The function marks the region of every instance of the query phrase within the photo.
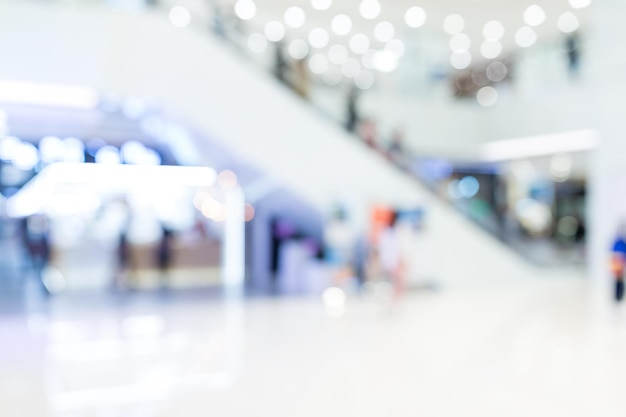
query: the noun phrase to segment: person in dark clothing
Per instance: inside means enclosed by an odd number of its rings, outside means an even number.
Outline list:
[[[157,252],[157,260],[161,283],[163,286],[171,273],[172,261],[173,261],[172,246],[174,235],[173,231],[167,227],[162,226],[162,236],[159,242]]]
[[[565,40],[565,47],[567,55],[568,70],[570,75],[574,76],[578,75],[580,64],[580,58],[581,52],[580,39],[578,34],[575,32],[568,35]]]
[[[348,93],[347,102],[347,114],[346,127],[347,131],[352,133],[355,132],[359,121],[359,117],[357,105],[358,97],[358,91],[356,87],[352,87]]]
[[[118,285],[123,284],[123,278],[128,268],[129,261],[130,255],[130,251],[128,239],[127,235],[126,230],[122,230],[120,234],[118,242],[117,253],[118,267],[116,276],[114,278],[114,285]]]
[[[48,264],[50,259],[50,250],[49,237],[48,220],[44,215],[36,214],[24,220],[24,237],[27,251],[30,257],[31,263],[37,278],[44,292],[48,294],[49,292],[44,281],[44,271]]]
[[[275,61],[274,74],[279,81],[283,83],[287,83],[287,70],[288,64],[284,56],[284,46],[282,42],[277,42],[275,45]]]

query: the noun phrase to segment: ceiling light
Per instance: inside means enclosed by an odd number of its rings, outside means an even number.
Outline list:
[[[497,103],[498,97],[498,91],[494,88],[490,86],[485,86],[478,90],[476,97],[477,102],[484,107],[490,107]]]
[[[518,29],[515,35],[515,41],[517,45],[523,48],[530,47],[535,43],[537,39],[537,34],[531,27],[525,26],[519,29]]]
[[[255,3],[251,0],[237,0],[234,7],[236,16],[243,20],[249,20],[253,18],[256,14],[257,10]]]
[[[417,6],[413,6],[408,9],[405,13],[405,22],[409,27],[414,28],[418,28],[422,26],[426,22],[427,16],[426,11],[422,8]]]
[[[92,109],[97,107],[99,100],[99,96],[96,90],[84,87],[41,83],[35,83],[23,81],[5,80],[0,80],[0,102],[26,104],[42,106],[49,106],[88,109]]]
[[[348,51],[346,47],[340,44],[335,44],[329,48],[328,53],[329,61],[336,65],[341,65],[347,61],[348,57]]]
[[[545,11],[537,4],[533,4],[526,9],[523,16],[524,21],[530,26],[537,26],[541,24],[545,21],[546,17]]]
[[[339,14],[333,18],[331,23],[331,27],[334,33],[338,35],[345,35],[349,33],[352,29],[352,21],[350,17],[344,14]]]
[[[248,45],[249,49],[256,53],[261,53],[265,51],[267,47],[267,40],[263,34],[259,33],[254,33],[249,36],[248,41]]]
[[[361,65],[357,60],[353,58],[349,58],[345,63],[341,65],[341,71],[344,76],[348,78],[355,78],[359,73],[361,69]]]
[[[461,52],[469,50],[471,43],[471,39],[467,34],[463,33],[459,33],[451,37],[449,44],[450,48],[453,52]]]
[[[397,68],[398,64],[398,59],[393,53],[389,51],[383,50],[375,53],[373,61],[376,69],[381,72],[392,72]]]
[[[184,7],[180,6],[175,6],[170,10],[169,15],[170,22],[175,26],[181,28],[185,27],[189,24],[191,19],[191,15],[188,9]]]
[[[506,65],[498,61],[496,61],[489,64],[486,69],[486,75],[489,80],[493,82],[499,82],[505,79],[508,72]]]
[[[308,44],[304,40],[300,39],[296,39],[291,42],[288,49],[290,56],[295,59],[298,60],[305,58],[308,54],[309,50]]]
[[[465,26],[465,22],[463,17],[458,14],[452,14],[447,16],[444,20],[443,25],[444,31],[449,34],[452,35],[462,32]]]
[[[265,26],[264,33],[267,39],[273,42],[277,42],[283,39],[285,32],[284,26],[278,21],[269,21]]]
[[[497,40],[501,39],[504,34],[505,30],[504,26],[498,20],[493,20],[486,23],[483,28],[483,35],[486,39],[491,40],[497,41]]]
[[[313,73],[317,74],[321,74],[325,73],[328,69],[329,65],[327,57],[324,54],[318,53],[309,58],[309,68]]]
[[[315,28],[309,33],[308,40],[310,45],[314,48],[324,48],[328,44],[329,38],[328,32],[322,28]]]
[[[459,70],[467,68],[471,65],[472,58],[471,54],[467,51],[463,51],[461,52],[455,52],[451,55],[450,60],[452,67]]]
[[[398,59],[402,57],[404,55],[405,51],[405,46],[404,44],[401,40],[397,39],[391,39],[385,46],[385,50],[392,52]]]
[[[375,50],[370,49],[362,55],[361,60],[362,65],[363,63],[363,67],[370,69],[374,69],[376,68],[374,60],[376,54]]]
[[[482,56],[488,59],[492,59],[497,57],[501,54],[502,50],[502,46],[499,41],[494,41],[486,40],[482,42],[480,50]]]
[[[569,3],[572,8],[579,9],[587,7],[591,4],[591,0],[569,0]]]
[[[390,22],[386,21],[382,21],[375,26],[374,35],[377,40],[381,42],[386,42],[392,39],[395,33],[395,28]]]
[[[375,79],[374,74],[368,70],[364,69],[359,72],[359,74],[355,77],[354,82],[357,87],[361,89],[368,89],[372,87],[374,83]]]
[[[294,28],[298,28],[302,26],[306,20],[306,16],[304,11],[299,7],[290,7],[285,11],[284,18],[285,24],[290,27]]]
[[[328,68],[328,69],[323,75],[323,81],[327,83],[327,84],[331,86],[335,86],[339,84],[340,83],[342,79],[342,75],[338,67],[334,66],[332,66]]]
[[[363,0],[359,6],[359,10],[362,17],[366,19],[374,19],[378,17],[381,11],[380,3],[376,0]]]
[[[350,40],[349,45],[351,50],[356,54],[362,54],[366,52],[369,48],[370,44],[370,40],[366,35],[362,34],[354,34]]]
[[[313,9],[318,10],[327,10],[332,4],[332,0],[311,0],[311,5]]]
[[[573,32],[579,28],[579,21],[575,14],[571,11],[567,11],[562,14],[558,19],[557,26],[559,30],[565,33],[569,33]]]

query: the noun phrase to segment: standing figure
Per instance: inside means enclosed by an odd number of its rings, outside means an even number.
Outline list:
[[[332,217],[327,225],[324,233],[326,261],[330,269],[330,277],[331,285],[341,287],[354,284],[354,264],[355,238],[347,216],[346,210],[342,207],[337,207],[333,212]]]
[[[611,268],[615,284],[614,299],[618,302],[622,300],[624,293],[624,268],[626,260],[626,239],[623,226],[613,245],[611,261]]]
[[[275,45],[275,53],[274,74],[279,81],[283,83],[287,83],[287,70],[288,64],[284,56],[284,44],[281,42],[276,42]]]
[[[159,242],[157,252],[157,259],[160,276],[161,286],[164,286],[170,278],[173,258],[172,250],[172,246],[174,235],[172,230],[165,226],[162,226],[162,236]]]
[[[127,283],[128,277],[126,276],[129,263],[130,253],[130,249],[128,239],[127,232],[124,228],[120,233],[118,240],[117,251],[117,268],[116,275],[114,278],[114,286],[120,286]]]
[[[397,225],[398,221],[398,213],[394,212],[387,227],[381,232],[379,240],[379,252],[380,260],[383,276],[393,288],[394,299],[398,299],[404,291],[404,267],[402,250],[400,236]]]
[[[48,220],[43,214],[35,214],[25,220],[25,234],[24,236],[27,249],[31,259],[31,263],[36,275],[38,281],[41,285],[43,291],[47,294],[49,293],[48,289],[44,281],[44,271],[48,265],[50,258],[49,227]]]
[[[347,99],[347,110],[346,129],[351,133],[355,132],[360,119],[359,116],[357,103],[358,99],[358,91],[356,87],[352,87],[349,91]]]
[[[567,55],[568,70],[571,76],[575,76],[578,75],[580,64],[581,48],[581,44],[579,36],[576,32],[572,32],[574,33],[569,34],[565,40],[565,47]]]

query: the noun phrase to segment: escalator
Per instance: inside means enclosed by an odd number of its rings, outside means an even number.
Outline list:
[[[169,116],[194,126],[267,174],[279,179],[289,189],[320,212],[325,213],[338,201],[350,201],[361,211],[355,216],[365,219],[370,206],[380,203],[395,207],[424,206],[427,217],[424,238],[435,278],[443,282],[475,282],[480,280],[511,279],[532,275],[536,268],[498,240],[434,195],[411,176],[391,165],[388,161],[310,107],[308,103],[287,90],[274,79],[252,67],[248,60],[205,32],[174,28],[158,10],[144,14],[122,14],[98,7],[73,8],[65,5],[7,1],[0,19],[0,53],[13,57],[0,70],[0,78],[13,79],[26,78],[65,84],[82,84],[121,96],[146,97],[160,106]],[[29,22],[27,26],[52,36],[25,36],[23,26],[15,22]],[[206,146],[196,142],[201,164]],[[45,64],[52,61],[57,65],[52,68]]]

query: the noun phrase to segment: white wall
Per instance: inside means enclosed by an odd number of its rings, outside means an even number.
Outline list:
[[[0,23],[0,55],[4,61],[0,68],[0,78],[9,78],[86,85],[124,96],[140,96],[152,99],[173,116],[184,120],[228,145],[263,170],[279,179],[313,205],[324,212],[338,199],[348,199],[364,209],[371,203],[382,202],[395,205],[424,204],[427,209],[427,238],[433,254],[430,265],[435,265],[438,280],[459,282],[494,278],[500,280],[532,274],[534,270],[504,246],[427,192],[410,178],[402,174],[321,116],[311,111],[307,104],[254,68],[244,60],[203,33],[173,28],[161,15],[128,15],[90,8],[55,7],[51,5],[6,0],[1,4]]]

